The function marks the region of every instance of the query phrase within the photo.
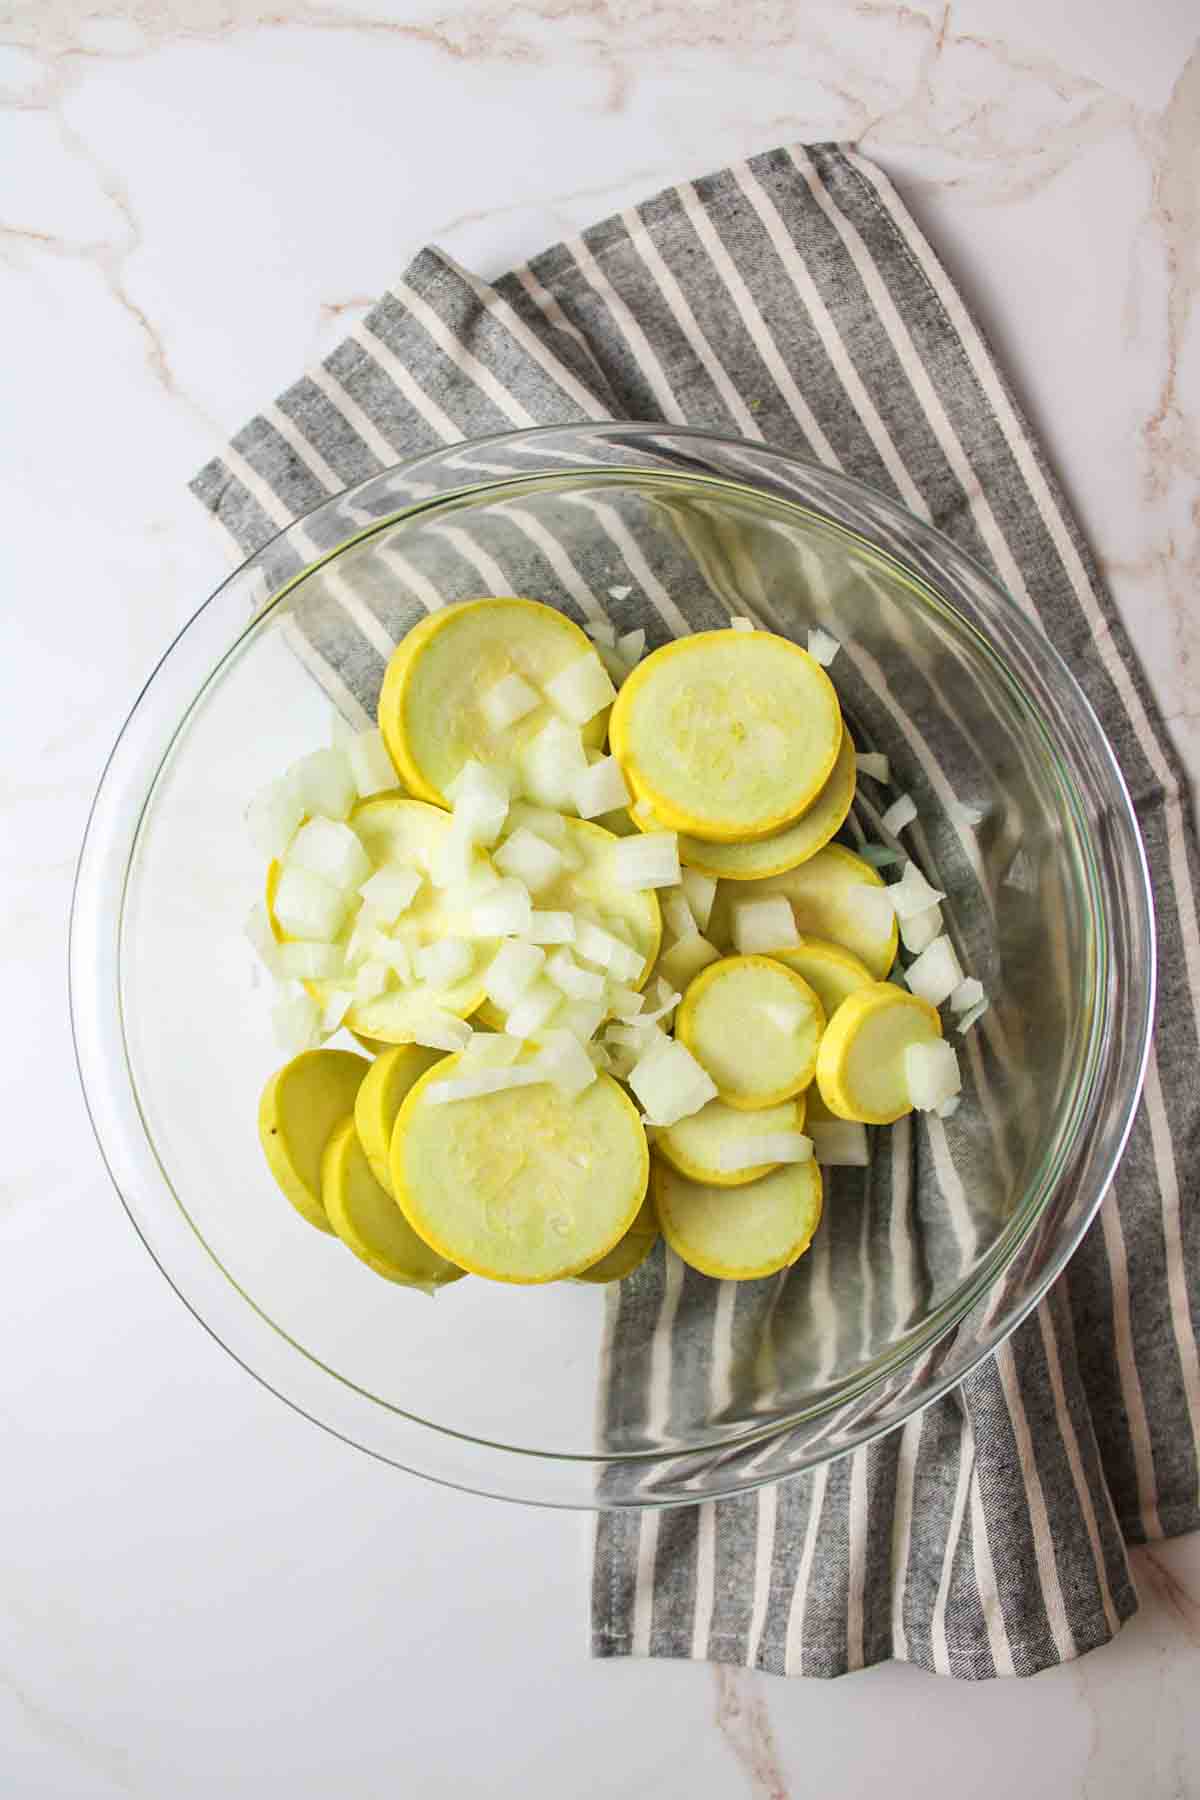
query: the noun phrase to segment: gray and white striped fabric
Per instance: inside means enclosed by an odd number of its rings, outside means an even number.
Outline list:
[[[932,250],[885,176],[850,148],[819,145],[779,151],[663,193],[488,285],[428,249],[332,355],[256,417],[194,481],[194,490],[247,554],[330,494],[424,450],[517,426],[614,418],[688,423],[780,446],[858,476],[941,528],[991,569],[1067,658],[1112,740],[1134,797],[1154,878],[1160,940],[1160,1017],[1144,1097],[1116,1184],[1064,1280],[990,1361],[901,1430],[831,1465],[743,1497],[681,1509],[599,1515],[593,1590],[593,1652],[707,1658],[791,1674],[833,1675],[894,1656],[961,1678],[1030,1673],[1104,1643],[1137,1606],[1124,1546],[1200,1525],[1200,1212],[1198,856],[1185,780],[1130,647],[1062,497],[985,343]],[[298,647],[349,713],[370,708],[393,633],[345,613],[333,638]],[[688,1279],[676,1260],[658,1258],[652,1329],[669,1334]],[[617,1309],[612,1367],[621,1366],[622,1334],[645,1328]]]

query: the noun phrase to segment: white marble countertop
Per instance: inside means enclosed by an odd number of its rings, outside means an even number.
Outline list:
[[[291,1796],[670,1796],[955,1795],[1110,1800],[1200,1793],[1200,1540],[1136,1553],[1144,1609],[1113,1647],[1032,1680],[965,1688],[893,1665],[825,1686],[666,1663],[589,1663],[586,1652],[588,1521],[439,1492],[376,1464],[314,1429],[247,1378],[198,1328],[151,1265],[107,1184],[76,1089],[65,1003],[64,934],[73,859],[101,760],[153,659],[222,574],[224,549],[184,484],[230,430],[299,371],[430,237],[486,273],[672,180],[782,141],[855,137],[899,181],[991,332],[1101,556],[1193,773],[1200,768],[1200,202],[1200,57],[1193,0],[1058,0],[855,0],[285,0],[19,0],[0,10],[0,270],[5,328],[5,512],[3,964],[16,1035],[5,1070],[6,1153],[0,1191],[0,1405],[0,1792],[13,1800]]]

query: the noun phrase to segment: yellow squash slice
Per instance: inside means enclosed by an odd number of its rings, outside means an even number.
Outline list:
[[[905,1052],[911,1045],[933,1041],[943,1034],[936,1008],[904,989],[887,981],[859,989],[842,1003],[834,1015],[821,1042],[817,1059],[817,1080],[822,1101],[835,1117],[870,1124],[890,1124],[912,1110],[905,1071]]]
[[[839,945],[816,937],[803,937],[799,946],[773,952],[774,958],[787,965],[809,983],[820,999],[828,1021],[841,1003],[852,993],[872,983],[875,978],[861,959]]]
[[[809,1246],[822,1214],[822,1181],[816,1161],[785,1165],[746,1186],[734,1189],[692,1182],[656,1156],[653,1193],[663,1235],[682,1260],[701,1273],[718,1279],[745,1280],[765,1277],[793,1264]]]
[[[606,1284],[625,1279],[639,1268],[649,1255],[660,1235],[657,1218],[651,1197],[648,1193],[631,1226],[615,1247],[593,1265],[579,1273],[577,1280],[597,1284]]]
[[[391,1136],[402,1102],[418,1078],[442,1058],[443,1052],[411,1044],[385,1047],[372,1065],[358,1090],[354,1107],[354,1120],[359,1140],[374,1179],[387,1193],[391,1193],[389,1158]]]
[[[762,955],[728,957],[708,966],[690,983],[676,1016],[676,1036],[717,1084],[719,1100],[741,1112],[776,1106],[803,1090],[812,1081],[825,1017],[820,1000],[806,981],[781,963]]]
[[[733,906],[771,895],[783,895],[791,902],[799,934],[824,938],[847,949],[862,961],[876,980],[883,980],[895,961],[898,939],[896,919],[890,912],[878,919],[865,915],[854,890],[862,885],[881,890],[887,885],[876,870],[842,845],[829,844],[806,862],[782,874],[752,882],[720,880],[706,935],[721,949],[733,948]]]
[[[434,1252],[413,1231],[393,1199],[375,1179],[358,1138],[354,1118],[348,1117],[332,1131],[321,1160],[322,1200],[330,1224],[347,1247],[374,1272],[394,1282],[429,1292],[462,1278],[464,1272]]]
[[[452,1078],[461,1059],[450,1056],[417,1081],[404,1102],[391,1139],[391,1173],[394,1192],[413,1230],[443,1257],[474,1274],[510,1283],[543,1283],[582,1273],[615,1247],[630,1228],[646,1195],[649,1152],[637,1109],[614,1080],[602,1074],[582,1093],[570,1099],[546,1082],[439,1105],[430,1098],[437,1082]]]
[[[714,843],[682,833],[679,838],[679,852],[681,863],[702,873],[732,881],[748,881],[783,873],[808,860],[827,844],[844,823],[854,797],[856,779],[855,750],[848,732],[844,732],[835,767],[815,801],[793,824],[773,836],[740,843]],[[642,816],[639,821],[648,831],[657,828],[655,821]]]
[[[308,1223],[325,1232],[332,1232],[322,1201],[321,1160],[327,1142],[335,1127],[353,1110],[358,1089],[369,1069],[367,1061],[351,1052],[319,1049],[302,1053],[278,1070],[262,1091],[258,1115],[259,1132],[269,1167],[286,1197]]]
[[[665,828],[728,844],[768,836],[783,830],[812,805],[832,773],[844,731],[836,692],[822,666],[791,641],[768,633],[716,631],[696,634],[665,645],[638,665],[622,686],[610,718],[610,745],[636,795],[648,802]]]
[[[777,1106],[760,1109],[748,1120],[745,1111],[732,1108],[719,1100],[711,1101],[699,1111],[656,1133],[655,1152],[689,1180],[717,1187],[739,1187],[756,1180],[780,1165],[770,1162],[730,1173],[719,1168],[721,1146],[745,1139],[748,1135],[803,1131],[806,1112],[806,1093]]]

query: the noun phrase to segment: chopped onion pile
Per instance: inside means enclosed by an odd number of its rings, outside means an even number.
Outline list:
[[[514,877],[499,882],[495,888],[475,904],[470,915],[473,934],[478,937],[493,938],[510,936],[527,937],[532,920],[532,903],[528,888]]]
[[[550,956],[546,964],[546,976],[566,997],[573,999],[599,999],[605,992],[605,977],[600,972],[581,968],[567,948],[563,947]]]
[[[485,977],[485,991],[489,1000],[503,1012],[507,1013],[513,1009],[543,971],[546,961],[546,952],[533,944],[511,939],[503,943],[489,967]]]

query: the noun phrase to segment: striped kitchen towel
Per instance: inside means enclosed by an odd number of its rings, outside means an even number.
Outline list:
[[[1122,628],[1060,494],[993,358],[933,251],[885,176],[851,148],[820,146],[773,151],[632,208],[489,285],[427,249],[337,350],[259,414],[196,479],[193,489],[247,554],[328,495],[426,449],[522,425],[616,418],[693,424],[775,445],[856,475],[948,533],[988,567],[1066,655],[1116,749],[1137,807],[1154,880],[1160,939],[1158,1047],[1118,1179],[1065,1277],[992,1359],[901,1429],[839,1461],[741,1497],[679,1509],[598,1515],[592,1610],[594,1653],[710,1658],[785,1673],[832,1675],[894,1656],[961,1678],[1030,1673],[1106,1642],[1136,1606],[1124,1545],[1193,1529],[1200,1521],[1200,1208],[1198,856],[1185,779]],[[332,637],[298,647],[347,709],[370,711],[392,631],[345,613]],[[616,1307],[612,1368],[650,1332],[669,1347],[690,1312],[686,1277],[676,1259],[658,1254],[637,1306]]]

